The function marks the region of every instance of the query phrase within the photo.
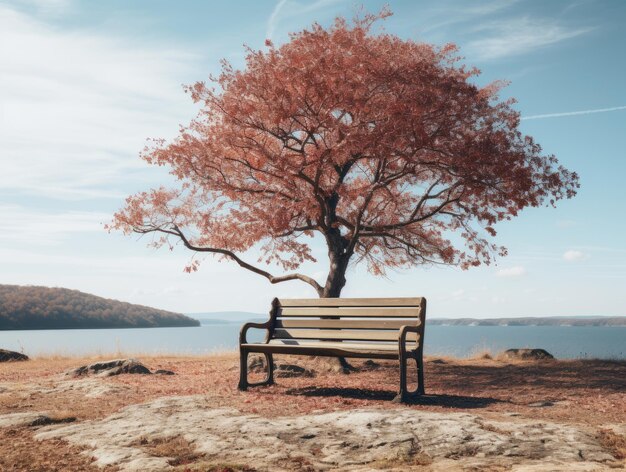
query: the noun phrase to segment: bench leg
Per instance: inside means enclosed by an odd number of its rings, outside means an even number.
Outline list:
[[[423,357],[420,352],[420,354],[417,361],[418,373],[418,387],[417,394],[420,395],[424,395],[425,393],[424,378],[424,366]]]
[[[405,403],[409,401],[411,396],[408,390],[407,381],[407,365],[408,357],[406,352],[402,352],[400,356],[400,387],[399,398],[400,402]]]
[[[406,358],[401,354],[399,360],[400,385],[399,398],[401,402],[406,402],[407,386],[407,373]]]
[[[267,366],[267,375],[264,381],[253,383],[248,383],[248,358],[249,352],[245,350],[240,350],[240,378],[238,386],[238,390],[245,391],[251,386],[274,385],[274,370],[273,355],[270,353],[263,353],[265,357]]]
[[[274,383],[274,368],[273,355],[270,353],[265,353],[266,360],[268,372],[267,370],[267,376],[266,380],[263,384],[269,385],[273,385]]]
[[[248,389],[247,373],[248,355],[248,351],[240,349],[240,377],[238,387],[239,390],[244,391]]]
[[[405,353],[401,353],[400,358],[400,385],[399,400],[404,403],[409,402],[417,397],[424,394],[423,369],[423,363],[420,357],[413,354]],[[409,359],[415,359],[417,366],[417,379],[418,383],[416,391],[410,392],[407,385],[407,365]]]

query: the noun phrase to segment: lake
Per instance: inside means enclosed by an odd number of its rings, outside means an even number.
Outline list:
[[[222,323],[218,324],[206,324],[198,327],[132,329],[56,330],[0,331],[0,348],[21,351],[30,356],[45,355],[69,355],[74,356],[90,354],[113,355],[117,353],[132,354],[203,354],[236,349],[240,323]],[[425,355],[448,355],[464,357],[486,350],[496,353],[508,348],[522,348],[526,347],[543,348],[559,358],[589,358],[626,359],[626,327],[513,326],[426,326]],[[250,340],[259,340],[262,336],[258,333],[256,339],[251,335]]]

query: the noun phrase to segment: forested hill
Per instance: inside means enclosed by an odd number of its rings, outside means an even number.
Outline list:
[[[75,290],[34,286],[0,285],[0,330],[104,328],[132,328],[198,326],[199,322],[181,314],[100,297]]]

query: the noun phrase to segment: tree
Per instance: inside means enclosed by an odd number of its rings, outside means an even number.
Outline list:
[[[480,71],[461,65],[455,45],[439,47],[372,32],[374,22],[391,14],[385,11],[348,22],[340,18],[328,30],[318,25],[292,35],[290,41],[277,48],[268,40],[264,51],[248,49],[245,70],[235,70],[226,60],[212,88],[202,81],[186,88],[195,102],[203,106],[198,115],[171,144],[158,139],[146,147],[142,157],[150,164],[169,166],[180,186],[172,189],[160,188],[130,196],[110,227],[127,233],[154,234],[156,246],[180,242],[191,251],[219,255],[275,283],[299,280],[312,286],[320,297],[339,297],[345,284],[348,264],[364,262],[372,274],[383,274],[386,268],[402,268],[435,263],[458,265],[465,268],[491,262],[495,254],[507,253],[491,241],[495,223],[516,216],[521,209],[548,204],[576,195],[578,176],[559,165],[554,155],[543,155],[541,147],[519,131],[520,114],[512,108],[515,100],[499,100],[500,81],[481,88],[472,81]],[[296,271],[304,261],[314,261],[309,242],[313,236],[322,236],[328,248],[329,270],[324,283]],[[274,263],[288,273],[278,276],[243,259],[242,253],[254,247],[260,249],[260,262]],[[196,270],[199,262],[193,258],[186,271]]]

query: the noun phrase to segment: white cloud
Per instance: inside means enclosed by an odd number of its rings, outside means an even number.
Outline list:
[[[568,250],[562,256],[564,260],[569,261],[571,262],[584,260],[588,258],[587,254],[581,251],[577,250]]]
[[[584,115],[607,112],[614,111],[622,110],[626,110],[626,106],[617,106],[615,107],[592,109],[579,111],[567,112],[544,114],[534,115],[523,117],[520,119],[525,120],[540,119],[558,117],[574,116],[579,115]]]
[[[0,188],[15,193],[63,198],[100,197],[119,198],[126,193],[128,183],[147,178],[137,176],[146,165],[136,157],[148,137],[167,137],[178,132],[178,123],[187,122],[193,114],[192,102],[182,93],[181,84],[198,75],[190,65],[195,56],[187,51],[155,45],[147,46],[94,31],[59,30],[47,23],[12,8],[0,5],[0,109]]]
[[[79,211],[57,212],[47,212],[32,210],[16,205],[0,205],[0,240],[5,244],[13,242],[22,245],[53,245],[68,237],[73,233],[104,232],[102,224],[108,222],[112,217],[105,213]]]
[[[501,269],[495,274],[499,277],[503,277],[507,278],[514,277],[519,277],[524,275],[527,273],[526,269],[522,266],[513,266],[513,267]]]
[[[447,31],[452,28],[460,24],[472,24],[477,21],[482,21],[484,17],[487,17],[510,7],[520,0],[496,0],[492,1],[453,3],[441,1],[437,3],[439,8],[434,8],[419,12],[422,16],[426,15],[424,19],[426,26],[420,29],[422,34],[437,30]]]
[[[607,253],[619,254],[623,255],[626,254],[626,249],[620,247],[598,246],[580,246],[580,249],[584,250],[604,252]]]
[[[25,7],[33,7],[38,14],[46,16],[58,16],[68,11],[72,4],[72,0],[18,0],[15,4],[20,4]]]
[[[540,48],[582,35],[589,32],[592,28],[570,28],[545,20],[534,19],[523,17],[489,22],[474,29],[475,32],[485,36],[468,42],[467,50],[474,56],[483,60],[491,60],[516,55],[524,54]]]

